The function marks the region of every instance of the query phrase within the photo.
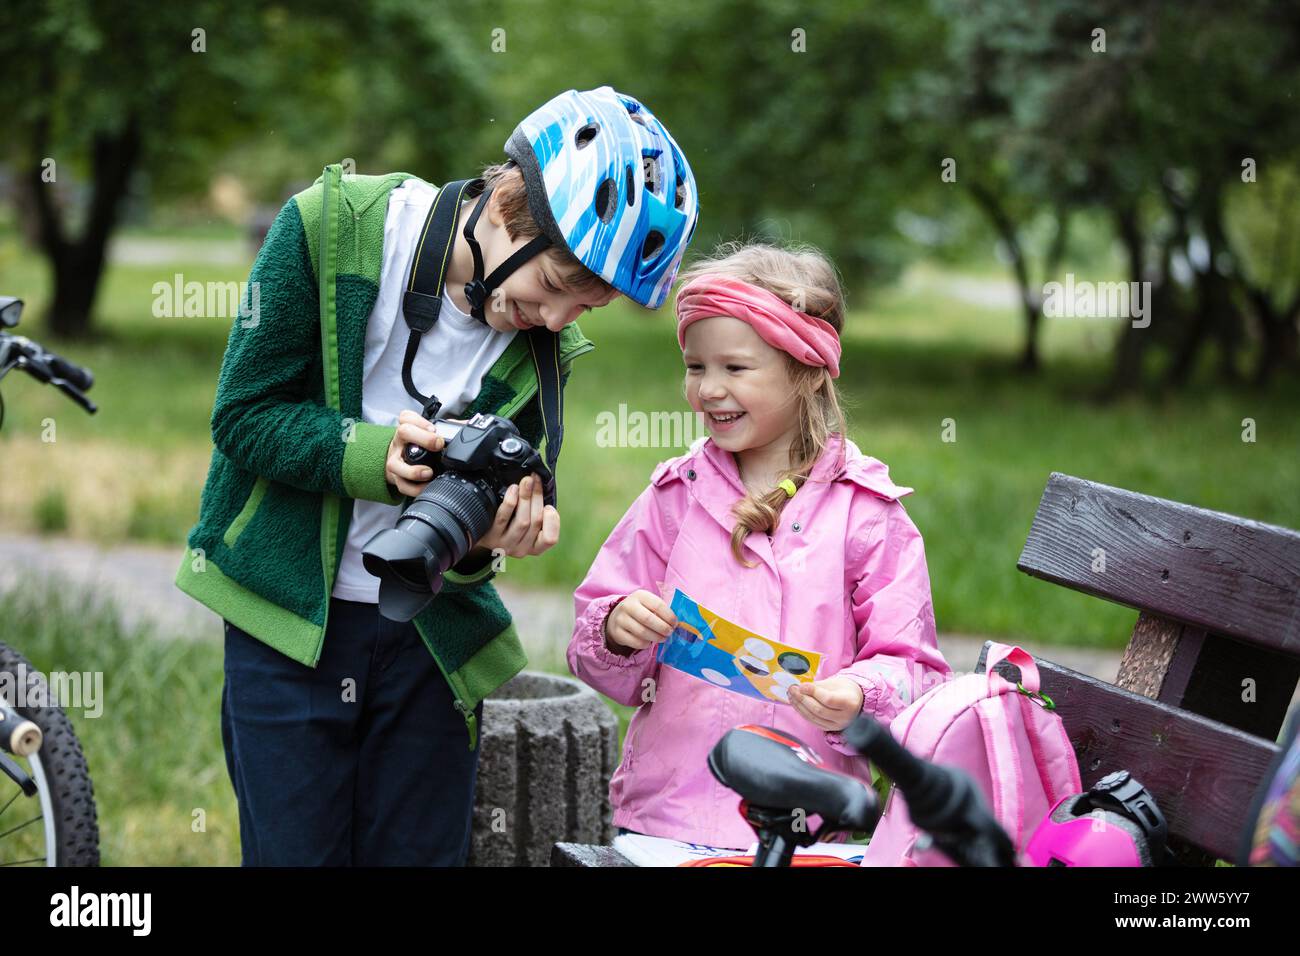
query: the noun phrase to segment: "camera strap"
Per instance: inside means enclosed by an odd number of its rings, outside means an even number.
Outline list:
[[[541,414],[545,446],[544,459],[554,476],[563,438],[563,391],[561,385],[560,356],[560,335],[540,326],[528,330],[529,344],[538,382],[538,400]]]
[[[427,216],[418,241],[403,299],[402,312],[410,332],[403,363],[402,378],[407,392],[421,403],[423,417],[432,422],[442,405],[435,395],[425,396],[415,387],[412,377],[412,366],[422,335],[433,327],[441,310],[447,269],[450,261],[462,203],[483,193],[486,181],[479,179],[449,182],[439,190]],[[561,384],[559,334],[538,325],[526,333],[538,383],[538,398],[545,442],[545,462],[554,474],[563,438],[563,398]],[[539,250],[529,250],[529,258]]]
[[[449,182],[440,188],[423,225],[414,255],[402,304],[402,313],[410,332],[403,362],[402,374],[404,386],[409,394],[421,403],[423,417],[431,421],[442,406],[435,395],[425,396],[415,387],[411,372],[422,335],[433,327],[441,311],[446,273],[450,260],[462,202],[481,193],[485,185],[482,179]]]

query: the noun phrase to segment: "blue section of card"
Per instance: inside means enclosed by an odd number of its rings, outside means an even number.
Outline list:
[[[760,691],[738,670],[734,656],[711,642],[714,637],[713,629],[705,618],[698,603],[677,589],[669,605],[679,622],[670,637],[659,645],[657,659],[662,663],[725,690],[768,703],[775,702]],[[698,636],[683,625],[688,625],[700,632]]]

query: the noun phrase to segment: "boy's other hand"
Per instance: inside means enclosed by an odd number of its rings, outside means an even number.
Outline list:
[[[402,494],[411,497],[417,497],[433,477],[433,470],[426,465],[416,466],[408,464],[402,457],[403,450],[407,444],[415,444],[430,451],[439,452],[444,448],[445,441],[434,429],[433,424],[414,411],[404,409],[400,414],[396,433],[390,444],[386,461],[386,480]]]
[[[489,530],[476,544],[478,548],[487,549],[513,557],[524,557],[542,554],[558,542],[560,530],[560,517],[556,507],[544,503],[542,480],[535,475],[529,475],[519,483],[509,487]]]
[[[672,633],[677,624],[677,619],[669,606],[662,598],[646,590],[636,590],[621,601],[605,619],[605,634],[607,644],[615,644],[634,651],[643,649],[666,640]]]

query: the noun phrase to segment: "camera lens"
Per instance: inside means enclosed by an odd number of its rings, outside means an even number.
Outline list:
[[[432,480],[399,518],[395,527],[377,532],[362,551],[362,561],[367,570],[380,578],[379,609],[384,617],[398,621],[408,621],[421,611],[441,589],[443,572],[461,560],[490,527],[497,507],[497,495],[486,482],[473,480],[449,471]]]

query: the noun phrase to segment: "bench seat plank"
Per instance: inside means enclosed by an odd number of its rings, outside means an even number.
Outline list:
[[[1085,790],[1110,771],[1127,769],[1155,795],[1173,835],[1220,858],[1234,860],[1253,797],[1278,749],[1277,744],[1223,724],[1133,693],[1045,660],[1038,660],[1042,689],[1054,702],[1075,750]]]

